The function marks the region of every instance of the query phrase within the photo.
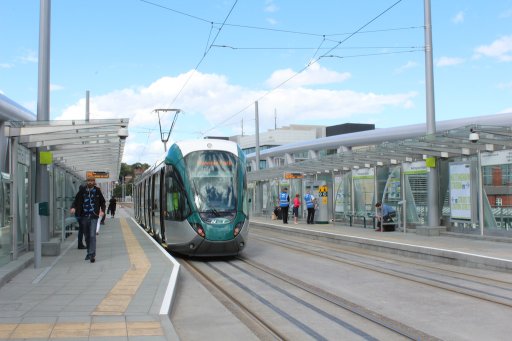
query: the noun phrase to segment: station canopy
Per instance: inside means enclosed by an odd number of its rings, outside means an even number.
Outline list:
[[[79,178],[84,179],[89,171],[101,174],[99,181],[113,181],[118,179],[128,130],[129,118],[121,119],[67,120],[39,121],[10,121],[5,123],[5,136],[17,138],[19,144],[31,150],[41,152],[50,152],[53,164],[73,174]]]
[[[469,157],[479,152],[491,152],[501,150],[512,149],[512,127],[502,126],[478,125],[474,124],[429,135],[405,139],[389,141],[382,141],[381,143],[363,146],[354,146],[349,150],[311,159],[296,162],[273,168],[269,168],[248,172],[248,181],[263,181],[283,178],[283,174],[291,172],[295,173],[299,172],[309,176],[322,173],[343,173],[353,169],[395,165],[408,162],[420,161],[430,157],[446,159],[460,157]],[[469,139],[472,132],[477,133],[479,138],[475,140]],[[368,134],[373,133],[368,130]]]

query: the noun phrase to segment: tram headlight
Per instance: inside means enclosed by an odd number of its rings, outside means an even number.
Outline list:
[[[244,223],[244,221],[237,223],[233,231],[234,237],[235,237],[239,234],[243,227]]]
[[[191,225],[198,235],[199,235],[204,238],[205,238],[205,233],[203,228],[201,224],[197,223],[192,223]]]

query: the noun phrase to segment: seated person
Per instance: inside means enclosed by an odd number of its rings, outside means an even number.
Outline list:
[[[396,210],[392,207],[388,205],[378,202],[374,205],[377,209],[377,227],[376,231],[395,231],[395,223],[394,225],[392,217],[396,216]]]

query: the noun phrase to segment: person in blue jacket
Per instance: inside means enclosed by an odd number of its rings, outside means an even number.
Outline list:
[[[307,190],[307,194],[304,196],[305,204],[306,202],[307,214],[307,224],[314,224],[314,220],[315,210],[316,199],[310,192],[310,190]]]
[[[290,200],[289,196],[287,192],[287,188],[285,186],[279,196],[279,204],[281,208],[282,217],[283,221],[284,224],[288,224],[288,213]]]
[[[388,205],[378,202],[374,205],[377,209],[377,227],[376,231],[394,231],[394,226],[392,217],[396,216],[396,210],[392,207]]]

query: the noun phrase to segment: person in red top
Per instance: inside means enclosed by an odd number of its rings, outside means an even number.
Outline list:
[[[299,207],[301,203],[299,194],[296,194],[295,198],[293,200],[293,210],[294,224],[298,224],[298,215]]]

